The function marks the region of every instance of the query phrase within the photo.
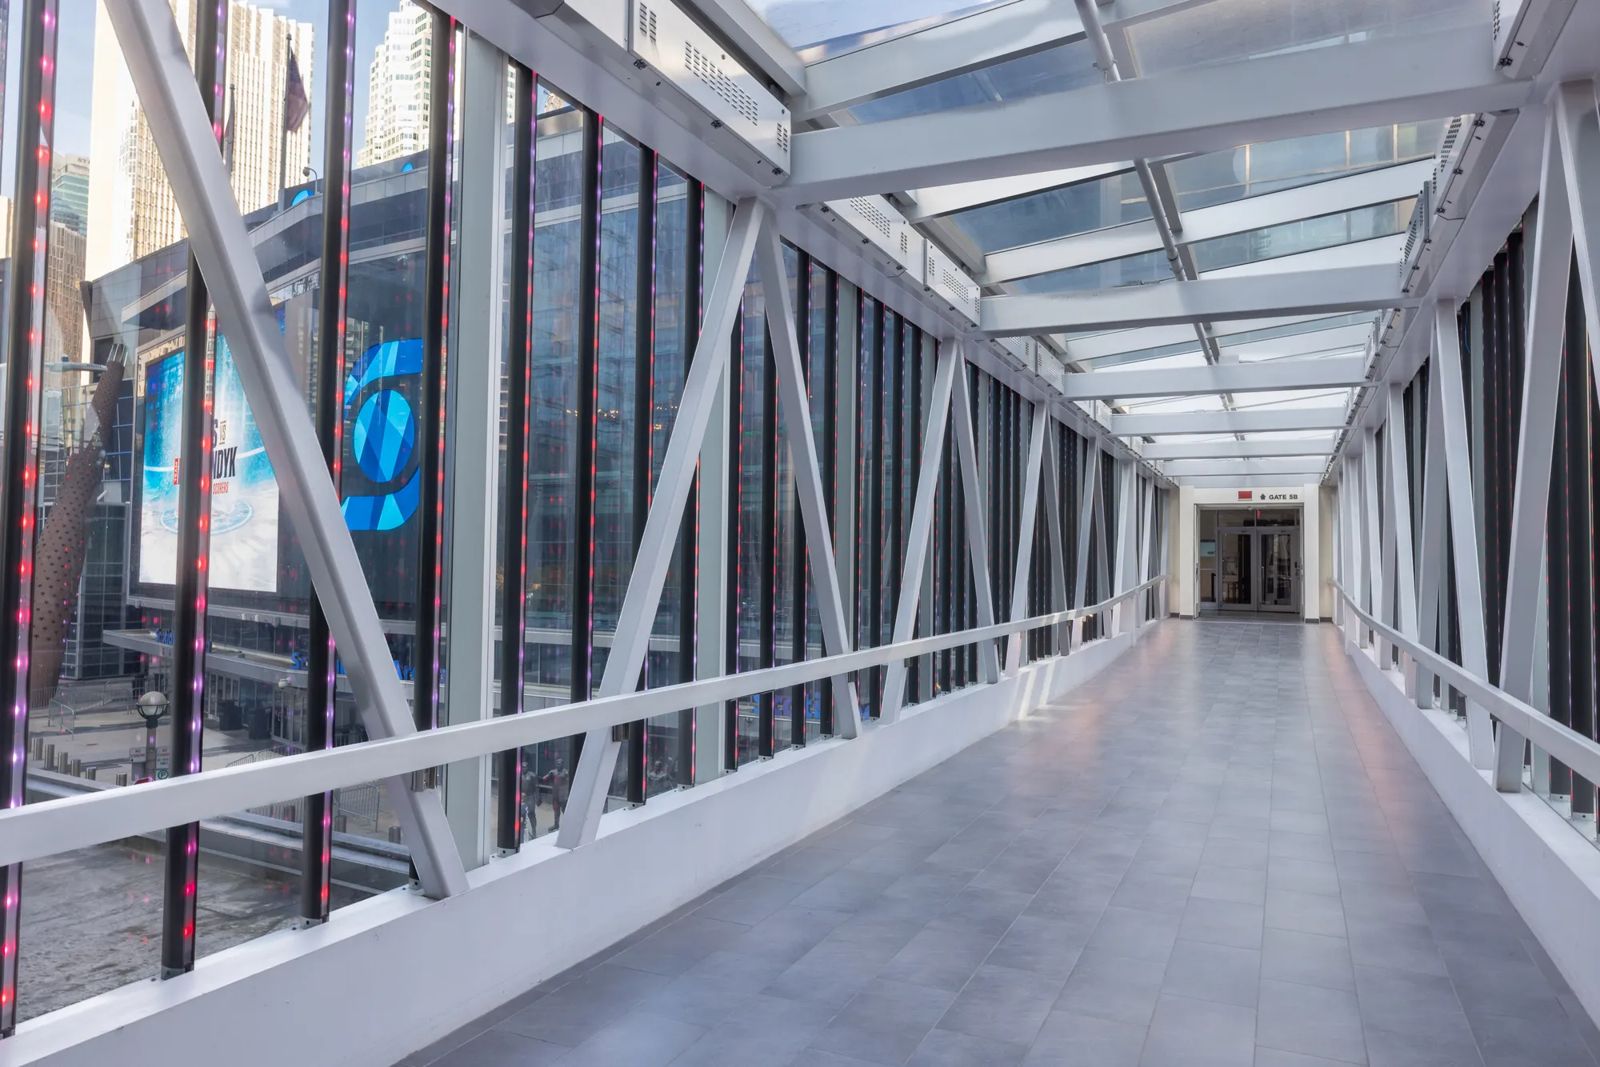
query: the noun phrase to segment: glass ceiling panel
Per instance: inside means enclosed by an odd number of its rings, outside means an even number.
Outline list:
[[[1136,173],[1130,171],[954,213],[947,218],[986,253],[1026,245],[1149,218],[1150,210]]]
[[[1192,156],[1165,164],[1181,210],[1189,210],[1317,182],[1329,178],[1428,157],[1436,152],[1446,120],[1441,119],[1327,133],[1240,146],[1223,151]]]
[[[1172,272],[1162,251],[1153,251],[1016,280],[1008,284],[1010,292],[1021,294],[1062,293],[1156,283],[1172,280]]]
[[[1479,0],[1212,0],[1134,26],[1126,36],[1140,77],[1179,69],[1308,48],[1419,32],[1479,21],[1488,31],[1488,5]]]
[[[1159,412],[1170,412],[1177,413],[1219,411],[1226,410],[1220,394],[1190,394],[1178,396],[1143,398],[1118,404],[1119,409],[1143,414]]]
[[[1223,334],[1222,331],[1240,323],[1218,323],[1213,326],[1214,336],[1223,350],[1258,341],[1267,341],[1318,333],[1350,326],[1370,326],[1374,319],[1373,312],[1353,312],[1342,315],[1306,320],[1285,325]],[[1099,368],[1130,363],[1148,364],[1148,361],[1174,354],[1199,351],[1198,339],[1189,339],[1181,342],[1095,357],[1082,361],[1087,365]]]
[[[747,0],[748,5],[793,49],[807,51],[801,56],[807,63],[883,41],[1013,0],[829,0]]]
[[[1415,198],[1273,226],[1198,242],[1191,246],[1197,270],[1203,272],[1405,232],[1410,220],[1416,199]]]
[[[847,110],[846,114],[863,123],[928,114],[1005,101],[1013,102],[1048,93],[1064,91],[1102,82],[1101,74],[1094,67],[1094,53],[1086,41],[1078,41],[995,64],[859,104]]]
[[[1235,406],[1240,409],[1270,409],[1283,410],[1301,408],[1318,408],[1341,405],[1347,403],[1351,393],[1350,389],[1338,389],[1265,391],[1238,395]]]

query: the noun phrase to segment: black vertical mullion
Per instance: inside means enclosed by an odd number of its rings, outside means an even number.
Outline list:
[[[809,615],[806,607],[807,545],[804,526],[798,504],[798,482],[801,474],[792,449],[789,462],[793,473],[790,489],[790,505],[794,510],[793,518],[794,542],[791,564],[791,661],[805,661]],[[798,361],[804,381],[808,416],[810,409],[809,399],[812,387],[810,312],[812,263],[809,255],[801,250],[798,255],[795,308],[795,335],[799,356]],[[791,745],[804,746],[806,742],[805,685],[796,685],[790,688]],[[813,436],[819,458],[823,445],[816,438],[818,429],[813,426]]]
[[[883,451],[886,436],[883,429],[884,383],[883,348],[885,323],[890,311],[880,303],[875,314],[870,356],[873,451],[870,467],[870,512],[868,553],[871,567],[868,594],[867,645],[875,647],[881,643],[883,547],[881,533],[883,526]],[[881,672],[875,667],[869,671],[869,704],[871,718],[880,715]]]
[[[4,433],[0,435],[0,471],[4,488],[0,501],[0,601],[17,609],[0,613],[0,706],[27,709],[29,700],[29,652],[32,612],[22,608],[31,603],[37,477],[36,452],[42,394],[42,343],[45,309],[48,233],[49,146],[53,144],[54,78],[58,18],[58,0],[32,0],[24,5],[19,112],[22,119],[16,162],[14,213],[9,276],[7,357],[4,369]],[[15,1033],[22,865],[12,863],[0,873],[0,1036]],[[10,758],[0,759],[0,804],[13,809],[26,803],[27,713],[0,715],[0,746]]]
[[[775,359],[770,328],[763,329],[761,440],[762,446],[759,509],[760,518],[758,558],[762,561],[757,595],[759,628],[759,666],[765,668],[775,665],[776,642],[775,587],[778,581],[778,539],[776,535],[777,481],[776,464],[778,433]],[[758,696],[758,757],[770,758],[775,752],[774,708],[777,692],[768,692]],[[763,293],[765,300],[776,301],[780,295]]]
[[[348,287],[348,233],[351,141],[354,84],[350,53],[353,48],[356,0],[333,0],[329,13],[327,114],[323,164],[324,175],[320,297],[313,420],[322,454],[338,491],[342,444],[340,392],[343,377]],[[336,686],[332,635],[315,589],[309,593],[306,710],[306,749],[312,751],[332,747]],[[329,916],[331,889],[332,792],[326,791],[305,797],[302,824],[301,919],[324,923]],[[508,779],[501,773],[501,800],[505,800]],[[512,688],[520,698],[521,684]]]
[[[574,469],[574,532],[572,578],[572,637],[570,649],[570,693],[574,700],[588,700],[592,694],[594,513],[596,480],[598,356],[599,246],[600,239],[602,118],[594,112],[585,110],[582,130],[579,238],[579,308],[577,326],[576,435]],[[570,766],[577,767],[585,736],[579,734],[573,737]]]
[[[905,449],[904,444],[905,412],[909,397],[914,395],[908,385],[907,371],[909,362],[905,348],[906,323],[897,313],[894,318],[891,351],[894,390],[889,433],[887,439],[889,450],[892,518],[884,540],[889,554],[889,600],[885,607],[887,634],[881,637],[885,644],[892,643],[894,620],[898,612],[904,569],[904,502],[903,486]],[[878,672],[886,681],[887,666]]]
[[[518,715],[524,708],[523,663],[526,634],[527,541],[531,371],[530,353],[534,233],[533,216],[536,141],[534,96],[537,92],[532,72],[519,64],[514,70],[513,139],[513,177],[511,211],[511,279],[509,296],[507,366],[507,440],[504,453],[506,496],[503,574],[507,576],[501,597],[500,715]],[[519,849],[522,836],[522,768],[520,747],[496,754],[497,798],[497,847],[509,851]],[[329,50],[336,55],[343,54],[337,38]]]
[[[699,537],[698,523],[700,482],[698,472],[689,487],[681,543],[678,618],[677,677],[680,682],[692,682],[697,674]],[[700,333],[703,280],[703,229],[705,190],[703,183],[688,178],[686,190],[685,287],[682,312],[683,330],[681,349],[684,354],[684,378],[686,382]],[[678,749],[678,766],[689,768],[689,780],[693,782],[696,765],[696,717],[694,707],[679,712]]]
[[[837,394],[836,390],[839,328],[839,277],[831,268],[826,275],[824,326],[824,343],[822,388],[824,399],[824,467],[823,472],[827,512],[827,528],[834,534],[834,544],[837,544],[837,413]],[[835,732],[833,687],[826,680],[818,684],[820,711],[819,733],[829,737]],[[852,590],[841,588],[841,597],[852,596]]]
[[[651,495],[654,396],[656,199],[658,188],[658,157],[655,151],[642,144],[638,145],[640,184],[637,200],[635,315],[634,431],[632,485],[632,555],[637,559],[648,517]],[[636,805],[645,801],[645,721],[637,720],[628,725],[624,757],[626,761],[625,791],[628,802]],[[641,667],[640,688],[649,687],[649,656],[647,652]]]
[[[412,706],[414,721],[420,731],[437,726],[440,673],[440,635],[442,576],[444,409],[449,297],[453,102],[453,76],[456,59],[454,19],[438,12],[431,13],[430,116],[424,261],[424,360],[419,440],[420,490],[416,614],[412,653],[414,668]]]
[[[738,669],[739,629],[738,607],[740,596],[740,498],[743,469],[742,434],[743,320],[745,313],[742,303],[735,316],[730,348],[726,387],[729,415],[728,438],[728,454],[731,460],[726,520],[727,557],[725,561],[726,603],[724,607],[726,633],[723,653],[725,674],[734,674]],[[724,701],[723,769],[731,771],[738,768],[738,700]]]
[[[204,718],[205,648],[213,433],[211,397],[210,306],[204,279],[191,251],[187,266],[182,408],[180,413],[177,560],[172,621],[173,642],[170,679],[171,773],[174,777],[200,772]],[[194,969],[198,883],[199,823],[193,822],[166,830],[161,945],[161,975],[167,979]],[[193,56],[196,78],[208,118],[215,122],[221,76],[219,37],[225,30],[219,4],[202,2],[195,6]]]

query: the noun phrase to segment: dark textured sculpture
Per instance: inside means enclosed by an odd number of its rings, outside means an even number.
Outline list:
[[[90,521],[103,480],[106,437],[114,423],[117,398],[126,372],[124,348],[116,346],[105,364],[90,402],[91,422],[85,426],[83,443],[69,456],[55,500],[37,536],[34,561],[33,606],[30,660],[30,707],[43,708],[55,697],[58,688],[68,626],[75,613],[78,591],[86,557]]]

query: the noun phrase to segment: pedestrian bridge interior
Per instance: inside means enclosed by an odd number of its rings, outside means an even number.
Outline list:
[[[107,1064],[613,1065],[1600,1066],[1600,592],[1600,363],[1599,5],[1573,0],[253,0],[11,0],[0,12],[0,709],[0,975],[0,1067]]]

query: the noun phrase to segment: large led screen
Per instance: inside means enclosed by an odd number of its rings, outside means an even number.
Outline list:
[[[214,435],[209,583],[213,589],[276,592],[279,563],[279,489],[227,343],[217,338],[213,394]],[[175,581],[178,533],[180,430],[183,399],[183,353],[179,351],[147,364],[145,371],[144,422],[139,539],[139,578],[142,583],[171,586]]]

